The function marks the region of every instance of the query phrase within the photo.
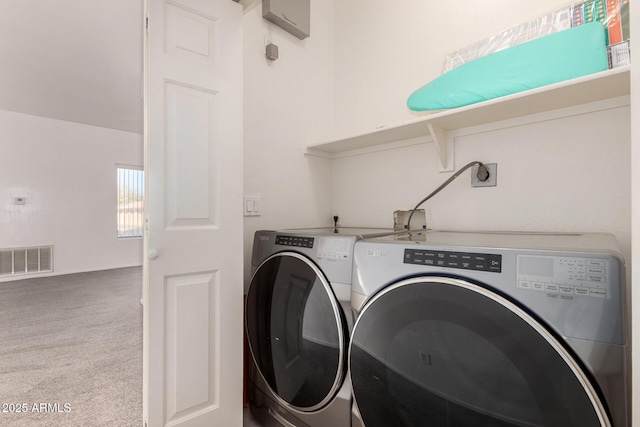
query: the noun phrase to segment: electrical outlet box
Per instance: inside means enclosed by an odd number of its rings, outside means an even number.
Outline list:
[[[394,230],[406,230],[409,217],[411,216],[412,210],[398,210],[393,212],[394,222]],[[411,229],[414,230],[427,229],[426,214],[425,209],[417,209],[411,218]],[[430,216],[430,210],[429,213]]]
[[[262,0],[262,8],[263,18],[266,19],[302,40],[310,36],[310,0]]]
[[[335,226],[341,226],[342,224],[342,219],[340,215],[340,212],[336,210],[335,210],[333,211],[332,212],[332,217],[331,219]],[[337,222],[334,223],[335,219],[336,216],[337,218]]]
[[[497,186],[497,163],[487,164],[483,164],[486,166],[489,173],[489,178],[485,181],[480,181],[477,177],[478,169],[478,165],[474,165],[471,169],[471,187],[493,187]]]

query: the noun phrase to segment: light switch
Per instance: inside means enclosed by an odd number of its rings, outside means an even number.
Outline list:
[[[244,196],[244,216],[260,216],[260,196]]]
[[[14,204],[17,205],[25,205],[26,203],[26,198],[24,197],[15,197],[14,200]]]

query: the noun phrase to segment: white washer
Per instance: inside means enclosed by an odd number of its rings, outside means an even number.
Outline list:
[[[370,427],[403,426],[544,426],[548,427],[629,426],[627,320],[624,263],[613,236],[605,234],[559,234],[427,232],[409,237],[369,239],[355,243],[352,308],[358,316],[353,330],[349,353],[349,367],[354,399],[353,425]]]
[[[351,394],[347,376],[347,350],[350,330],[353,324],[350,303],[354,243],[360,239],[397,233],[392,229],[354,228],[321,228],[274,231],[259,231],[255,233],[252,261],[253,275],[247,295],[246,316],[247,332],[252,358],[250,410],[263,425],[271,425],[324,427],[328,426],[347,427],[351,425]]]

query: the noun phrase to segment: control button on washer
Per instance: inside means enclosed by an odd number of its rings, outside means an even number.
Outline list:
[[[485,262],[476,260],[473,260],[471,264],[471,269],[481,271],[485,271],[487,270],[487,266]]]
[[[545,284],[540,282],[532,282],[532,289],[538,291],[545,291]]]
[[[529,281],[522,280],[518,283],[518,287],[522,289],[531,289],[532,287],[531,282]]]
[[[545,287],[545,290],[548,292],[552,292],[556,293],[560,290],[559,289],[558,285],[553,284],[549,284],[547,283]]]
[[[603,260],[599,260],[587,259],[585,263],[587,267],[606,267],[606,262]]]
[[[559,286],[560,293],[564,295],[573,295],[574,293],[574,287],[568,286],[561,286],[563,285]]]
[[[589,293],[590,289],[585,287],[576,287],[575,290],[575,294],[581,296],[589,296]]]
[[[587,281],[594,282],[602,283],[606,282],[606,278],[603,276],[587,275],[586,278]]]
[[[488,261],[489,270],[491,271],[500,272],[501,270],[501,260],[500,256],[492,255]]]
[[[589,267],[586,269],[586,273],[588,274],[599,275],[605,275],[606,273],[606,269],[604,268],[599,268]]]
[[[602,298],[606,298],[606,290],[604,289],[590,289],[590,295],[591,297]]]

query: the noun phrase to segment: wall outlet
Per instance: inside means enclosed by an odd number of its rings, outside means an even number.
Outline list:
[[[337,226],[341,226],[342,222],[342,219],[339,211],[332,211],[332,218],[331,216],[332,225],[334,222],[334,217],[338,217],[338,219],[336,223],[334,225]]]
[[[485,181],[480,181],[477,177],[478,165],[474,165],[471,169],[471,187],[493,187],[497,186],[497,163],[487,164],[483,164],[487,167],[489,174],[489,178]]]

